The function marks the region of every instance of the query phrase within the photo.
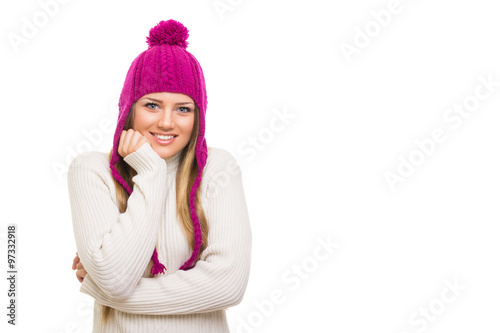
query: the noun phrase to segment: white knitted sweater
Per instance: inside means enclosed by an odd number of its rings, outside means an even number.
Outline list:
[[[212,147],[208,149],[207,163],[204,169],[201,185],[201,202],[209,224],[208,245],[193,269],[186,271],[178,270],[192,253],[176,215],[176,176],[179,154],[163,159],[146,143],[139,150],[126,156],[124,160],[137,171],[126,212],[120,214],[107,154],[103,152],[85,152],[76,157],[68,168],[68,186],[76,245],[79,256],[87,272],[79,291],[94,297],[94,313],[93,332],[148,332],[196,332],[213,333],[229,332],[225,310],[241,302],[246,288],[250,271],[252,239],[240,168],[231,154],[226,150]],[[156,245],[159,261],[167,267],[166,273],[151,277],[150,270],[153,264],[151,257]],[[115,308],[105,325],[100,320],[100,304]]]

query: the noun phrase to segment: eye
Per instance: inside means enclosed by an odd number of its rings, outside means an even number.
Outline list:
[[[147,107],[151,106],[149,105],[159,106],[155,103],[149,102],[144,105]]]
[[[179,110],[183,110],[182,109],[186,111],[180,111],[183,113],[187,113],[191,111],[191,109],[187,107],[180,107]]]

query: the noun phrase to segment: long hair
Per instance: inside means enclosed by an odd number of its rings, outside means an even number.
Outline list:
[[[190,192],[198,173],[198,167],[196,159],[196,145],[199,129],[199,109],[195,105],[195,119],[192,134],[189,142],[180,153],[179,162],[176,174],[176,215],[179,222],[182,226],[186,239],[192,251],[194,248],[194,231],[191,217],[189,204]],[[196,212],[200,224],[202,235],[202,244],[197,258],[195,264],[200,258],[200,256],[207,245],[208,229],[208,222],[201,204],[201,185],[197,190],[195,200]],[[134,188],[132,179],[137,173],[134,169],[127,164],[121,157],[119,161],[116,165],[117,170],[130,188]],[[113,178],[119,206],[120,214],[126,211],[129,193]],[[135,111],[135,102],[131,108],[125,124],[123,130],[127,130],[133,127],[133,122]],[[106,322],[111,314],[112,308],[101,304],[101,321]],[[113,149],[111,149],[108,159],[111,159]]]

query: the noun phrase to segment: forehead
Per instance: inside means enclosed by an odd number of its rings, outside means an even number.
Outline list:
[[[165,103],[172,102],[176,103],[177,102],[192,102],[194,103],[193,99],[189,96],[185,94],[180,93],[168,92],[157,92],[153,93],[150,93],[145,95],[140,98],[143,99],[152,99],[160,101]]]

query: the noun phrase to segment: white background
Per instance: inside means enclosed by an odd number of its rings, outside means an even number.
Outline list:
[[[3,277],[0,283],[2,330],[25,332],[91,332],[92,298],[82,293],[71,264],[76,251],[64,168],[80,148],[109,152],[116,123],[118,97],[131,61],[147,47],[145,40],[150,28],[161,20],[176,19],[190,30],[188,51],[194,54],[204,70],[208,96],[206,139],[209,146],[230,150],[242,169],[253,236],[253,254],[250,280],[242,303],[227,312],[231,332],[498,332],[500,284],[498,227],[500,190],[499,157],[500,56],[498,7],[490,0],[450,1],[289,1],[238,0],[204,1],[67,1],[43,21],[43,2],[31,1],[3,1],[0,7],[2,136],[1,155],[2,192],[0,229],[2,268],[6,276],[7,223],[18,224],[18,268],[17,327],[6,324],[7,282]],[[28,22],[39,24],[36,34],[15,47],[11,36],[22,38]],[[414,141],[429,142],[436,129],[447,138],[428,147],[427,156]],[[322,261],[314,255],[320,239],[341,244],[329,253],[321,249]],[[385,175],[407,172],[391,190]],[[451,108],[469,102],[473,110],[460,116]],[[277,121],[280,130],[270,128],[277,114],[289,114],[288,122]],[[260,141],[252,156],[240,148],[250,149],[252,137]],[[346,57],[341,48],[348,44],[358,52]],[[85,133],[98,133],[103,137],[91,144]],[[102,130],[100,123],[111,120],[113,130]],[[273,293],[281,293],[280,302],[270,306]],[[461,290],[451,292],[446,281],[460,285]],[[493,81],[488,92],[479,77]],[[217,10],[215,4],[230,6],[225,11]],[[420,165],[402,167],[409,159]],[[474,96],[478,90],[485,97],[479,100]],[[391,7],[390,18],[381,14]],[[371,36],[362,37],[367,28]]]

